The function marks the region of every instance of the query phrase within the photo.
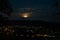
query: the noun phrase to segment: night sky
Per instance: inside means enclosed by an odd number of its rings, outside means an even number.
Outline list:
[[[30,8],[35,10],[36,11],[32,11],[32,13],[30,17],[30,18],[27,19],[32,20],[41,20],[51,22],[60,22],[60,15],[56,13],[56,11],[60,12],[59,11],[58,9],[57,11],[53,5],[55,2],[55,0],[9,0],[11,5],[12,5],[13,10],[14,10],[12,14],[10,14],[12,15],[8,17],[10,21],[11,20],[24,20],[20,18],[19,14],[21,14],[21,11],[18,9],[23,8]],[[4,14],[3,14],[4,17],[8,16]],[[19,10],[18,11],[18,12],[15,11]],[[39,10],[38,11],[38,9],[39,9]]]

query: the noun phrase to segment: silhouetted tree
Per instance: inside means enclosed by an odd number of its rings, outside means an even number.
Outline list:
[[[54,0],[53,4],[54,3],[53,6],[55,8],[55,11],[54,11],[55,15],[60,15],[60,9],[59,8],[60,7],[59,5],[59,0]],[[53,15],[54,15],[54,14]]]
[[[57,7],[59,7],[59,0],[56,0],[55,5]]]
[[[2,17],[4,16],[0,15],[0,20],[1,22],[7,20],[9,19],[6,17]]]
[[[8,15],[10,15],[13,10],[12,9],[10,4],[8,0],[0,0],[0,11]]]
[[[53,0],[53,6],[57,8],[58,6],[59,8],[59,0]]]

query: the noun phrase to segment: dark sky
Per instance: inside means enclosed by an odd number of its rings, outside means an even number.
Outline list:
[[[55,0],[9,0],[11,4],[14,11],[11,16],[9,17],[10,20],[23,20],[18,15],[21,14],[21,11],[19,10],[20,8],[32,8],[32,9],[35,9],[35,11],[32,11],[33,13],[31,14],[30,18],[29,18],[30,20],[44,20],[44,21],[49,21],[49,22],[52,21],[52,22],[60,22],[60,15],[57,14],[56,12],[57,10],[54,7],[53,5],[55,3]],[[15,11],[18,10],[18,12]],[[5,14],[4,16],[6,16]],[[38,10],[38,9],[40,9]],[[59,10],[58,10],[59,11]]]

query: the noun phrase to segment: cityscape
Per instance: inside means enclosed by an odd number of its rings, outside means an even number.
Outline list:
[[[25,39],[28,39],[28,40],[60,40],[60,29],[58,31],[57,26],[56,29],[52,27],[51,29],[50,27],[46,27],[46,25],[44,26],[43,25],[36,25],[35,26],[30,24],[30,25],[27,25],[27,21],[26,24],[23,24],[23,21],[21,25],[20,24],[18,24],[18,22],[16,22],[17,24],[13,24],[13,22],[8,24],[7,23],[5,25],[2,25],[2,24],[0,25],[1,27],[0,27],[0,36],[1,36],[1,38],[3,40],[4,38],[5,40],[15,40],[16,39],[16,40],[25,40]],[[37,24],[39,24],[38,22]],[[36,22],[36,21],[35,21]],[[18,24],[18,25],[17,24]]]
[[[0,0],[0,40],[60,40],[60,1],[58,0]]]

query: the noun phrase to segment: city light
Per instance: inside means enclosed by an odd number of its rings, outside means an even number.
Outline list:
[[[0,28],[2,29],[0,33],[3,33],[9,37],[10,34],[12,36],[15,35],[16,37],[22,37],[23,38],[23,37],[26,37],[27,38],[27,37],[32,37],[32,38],[41,38],[41,37],[46,38],[47,36],[48,38],[55,38],[56,36],[55,35],[52,35],[53,34],[50,35],[46,33],[43,34],[43,33],[40,33],[38,32],[38,33],[36,33],[39,30],[37,29],[37,31],[33,30],[32,29],[29,29],[31,27],[27,28],[27,25],[26,28],[24,28],[25,25],[18,28],[17,30],[17,27],[14,26],[12,27],[12,26],[4,26]],[[25,31],[24,29],[26,29]],[[21,28],[21,27],[23,27]],[[2,31],[2,30],[4,30]],[[20,31],[20,30],[22,30]],[[42,32],[44,32],[42,31]],[[37,28],[37,27],[36,27]],[[40,27],[39,27],[40,28]],[[43,28],[43,27],[42,28]],[[3,28],[3,29],[2,28]],[[19,28],[20,28],[20,29]],[[35,28],[34,28],[35,29]]]

